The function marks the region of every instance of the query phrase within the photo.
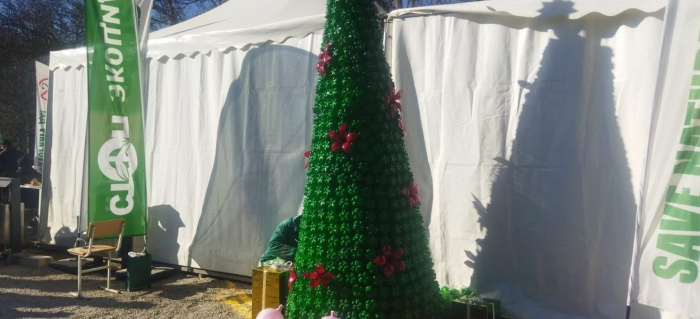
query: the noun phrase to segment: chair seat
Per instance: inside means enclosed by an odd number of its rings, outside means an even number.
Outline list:
[[[71,255],[86,256],[87,254],[89,249],[88,245],[83,247],[79,247],[73,248],[68,249],[68,253],[73,254]],[[116,251],[116,247],[107,245],[93,245],[92,248],[91,253],[103,252],[108,251]]]

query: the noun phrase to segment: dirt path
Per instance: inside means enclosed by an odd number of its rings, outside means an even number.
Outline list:
[[[127,292],[117,295],[99,289],[97,285],[105,285],[105,276],[89,274],[83,278],[84,293],[87,299],[76,299],[68,294],[77,289],[77,280],[75,276],[47,268],[38,269],[20,266],[0,261],[0,318],[118,318],[122,319],[161,318],[182,318],[213,319],[217,318],[250,319],[250,285],[221,279],[205,278],[182,274],[154,283],[150,290],[135,292]],[[123,289],[125,283],[114,281],[112,286]]]

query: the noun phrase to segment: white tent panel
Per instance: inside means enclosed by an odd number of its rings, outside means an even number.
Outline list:
[[[149,243],[155,260],[229,273],[247,275],[260,257],[276,224],[301,212],[305,176],[303,152],[309,148],[312,124],[311,108],[314,101],[316,77],[314,67],[317,57],[312,52],[321,46],[321,36],[313,34],[301,39],[289,39],[283,44],[272,44],[243,51],[219,52],[162,63],[153,61],[150,65],[150,81],[146,133],[149,209]]]
[[[149,73],[146,116],[146,138],[149,215],[149,244],[155,260],[228,273],[248,275],[260,256],[274,228],[282,220],[300,213],[304,181],[304,151],[308,149],[311,129],[311,111],[315,90],[317,53],[321,45],[326,0],[297,0],[256,2],[254,11],[250,2],[233,0],[197,18],[155,33],[149,44]],[[86,52],[84,47],[51,53],[53,119],[49,139],[53,138],[49,178],[44,185],[53,192],[45,192],[44,203],[49,211],[45,241],[71,247],[76,239],[78,216],[85,216],[83,177],[87,116]],[[218,21],[218,27],[211,29],[213,20]],[[269,16],[261,13],[266,6]]]
[[[87,107],[87,70],[83,67],[79,67],[60,72],[54,72],[50,82],[51,88],[46,140],[46,160],[44,166],[43,193],[42,197],[51,199],[42,204],[42,209],[47,217],[47,229],[43,230],[44,236],[50,236],[44,240],[68,247],[72,247],[77,237],[76,231],[79,216],[85,213],[83,198],[84,159],[86,155]]]
[[[154,260],[229,273],[247,275],[260,257],[275,226],[280,222],[301,212],[305,173],[303,152],[307,150],[311,132],[311,114],[315,93],[317,56],[313,53],[321,46],[322,35],[317,32],[300,39],[292,38],[281,44],[273,44],[241,50],[215,51],[207,55],[150,61],[146,119],[147,186],[149,209],[149,246],[152,250]],[[77,218],[81,208],[87,115],[86,68],[81,67],[54,70],[53,127],[51,134],[54,138],[51,150],[51,175],[52,195],[49,201],[49,222],[51,242],[71,247],[76,236]]]
[[[663,11],[615,10],[620,15],[583,14],[593,1],[554,1],[549,2],[497,1],[454,6],[454,13],[446,13],[450,5],[431,15],[422,14],[439,7],[393,12],[392,68],[397,87],[403,90],[404,121],[407,131],[407,146],[415,179],[421,187],[421,209],[429,226],[429,241],[440,283],[456,286],[470,285],[483,295],[499,298],[508,312],[524,318],[624,318],[640,178],[647,136],[662,24]],[[525,18],[493,13],[510,6],[523,9]],[[569,15],[577,20],[561,19]]]

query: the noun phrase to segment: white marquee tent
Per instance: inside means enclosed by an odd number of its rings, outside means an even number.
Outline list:
[[[310,108],[313,103],[316,82],[314,66],[325,20],[325,0],[251,1],[231,0],[217,8],[193,19],[152,34],[149,43],[149,71],[146,119],[146,140],[149,216],[149,243],[155,260],[224,272],[248,275],[277,223],[300,212],[304,181],[304,150],[308,149],[311,118]],[[73,246],[79,213],[85,215],[84,176],[87,96],[85,52],[84,48],[51,53],[52,84],[49,146],[50,154],[43,202],[48,218],[45,240],[65,246]]]
[[[402,102],[406,113],[407,145],[416,182],[421,186],[422,211],[429,229],[430,245],[440,283],[454,285],[471,284],[480,294],[501,299],[506,310],[523,318],[624,318],[633,246],[636,210],[647,140],[666,1],[545,1],[495,1],[404,10],[391,12],[392,38],[390,58],[396,86],[404,90]],[[676,318],[639,305],[632,307],[631,318]]]
[[[455,286],[472,284],[482,294],[502,299],[506,311],[524,318],[620,318],[624,316],[639,182],[648,128],[665,0],[497,1],[397,10],[390,15],[389,55],[396,84],[403,91],[407,144],[413,172],[421,188],[422,207],[439,282]],[[146,120],[146,142],[149,214],[149,246],[156,261],[248,276],[278,222],[302,212],[305,152],[309,145],[316,76],[314,66],[322,35],[326,0],[231,0],[213,11],[151,35]],[[87,99],[84,49],[51,53],[52,80],[47,163],[43,205],[48,212],[46,241],[72,246],[79,214],[84,214],[83,188]],[[634,307],[633,318],[673,318],[654,311]]]

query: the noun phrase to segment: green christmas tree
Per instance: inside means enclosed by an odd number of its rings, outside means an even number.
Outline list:
[[[401,120],[400,92],[395,92],[384,55],[381,35],[372,0],[328,0],[324,41],[317,68],[319,75],[314,112],[314,124],[307,176],[307,181],[298,252],[291,277],[291,291],[287,312],[287,319],[314,319],[326,316],[333,310],[342,319],[406,318],[427,319],[440,317],[440,296],[421,216],[419,212],[418,187],[414,185],[404,144],[404,132]]]

